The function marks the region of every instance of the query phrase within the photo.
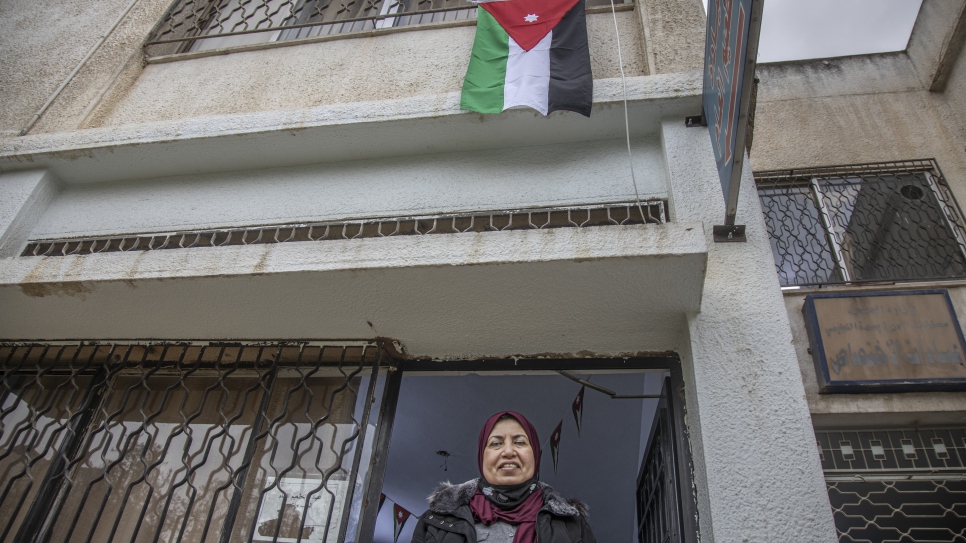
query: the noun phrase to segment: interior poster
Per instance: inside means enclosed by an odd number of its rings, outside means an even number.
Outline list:
[[[282,478],[263,496],[252,543],[276,542],[281,543],[314,543],[318,542],[337,543],[342,515],[342,506],[346,493],[346,481],[329,480],[325,488],[318,489],[323,481],[317,479]],[[326,527],[331,508],[331,524],[326,538]],[[270,476],[265,484],[272,485],[276,480]],[[335,494],[334,506],[329,491]],[[299,532],[301,527],[301,539]]]

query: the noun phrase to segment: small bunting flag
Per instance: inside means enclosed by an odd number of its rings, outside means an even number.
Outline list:
[[[383,493],[380,494],[379,502],[377,510],[377,515],[381,510],[386,500],[386,495]]]
[[[553,432],[550,439],[551,451],[555,475],[557,472],[558,458],[559,446],[562,428],[562,419]]]
[[[400,534],[405,523],[411,515],[411,513],[400,506],[394,503],[393,512],[394,510],[394,543],[397,543]]]
[[[583,404],[585,388],[583,385],[572,404],[572,409],[576,424],[577,427],[578,437],[580,436],[582,420]]]

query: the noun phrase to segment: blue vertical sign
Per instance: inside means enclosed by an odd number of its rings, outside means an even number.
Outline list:
[[[703,90],[703,115],[708,125],[726,206],[725,224],[733,226],[737,204],[754,79],[763,0],[709,0]]]

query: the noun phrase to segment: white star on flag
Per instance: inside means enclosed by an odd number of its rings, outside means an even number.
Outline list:
[[[524,19],[526,22],[531,23],[536,22],[539,17],[538,15],[534,14],[528,14]]]

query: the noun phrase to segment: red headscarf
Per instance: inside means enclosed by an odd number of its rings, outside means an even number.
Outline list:
[[[501,521],[518,526],[512,543],[536,543],[536,517],[543,504],[542,490],[538,488],[529,495],[522,503],[511,509],[505,509],[495,506],[478,487],[476,494],[471,499],[470,506],[476,519],[488,526],[498,521]],[[504,415],[509,415],[516,419],[523,428],[527,436],[534,455],[534,471],[535,475],[539,473],[540,460],[540,447],[539,440],[536,430],[528,420],[517,412],[504,411],[495,414],[488,419],[481,431],[479,439],[478,464],[482,476],[483,474],[483,454],[489,436],[497,422]],[[485,475],[481,482],[485,481]]]

